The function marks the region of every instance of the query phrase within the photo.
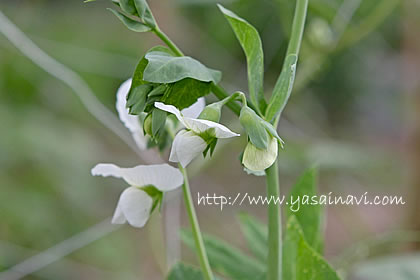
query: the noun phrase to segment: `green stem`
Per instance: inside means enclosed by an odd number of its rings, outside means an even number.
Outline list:
[[[267,280],[277,280],[282,279],[282,241],[281,218],[281,205],[278,203],[270,203],[268,206],[268,242],[269,246],[268,253],[268,257]],[[277,159],[274,164],[266,170],[267,195],[270,199],[272,197],[276,198],[279,197],[280,193],[279,189],[278,170]]]
[[[189,218],[192,228],[192,232],[194,237],[196,249],[197,249],[198,253],[199,260],[202,271],[206,280],[213,280],[213,276],[207,256],[206,250],[204,244],[200,229],[191,194],[188,177],[186,169],[179,164],[178,166],[184,177],[183,191],[185,203]]]
[[[267,280],[282,280],[282,242],[281,205],[273,203],[268,205],[268,244],[270,244],[268,251],[267,276]],[[286,57],[291,54],[295,54],[298,56],[302,39],[306,17],[308,4],[308,0],[297,0],[293,21],[291,35],[286,55]],[[279,175],[277,159],[274,164],[266,170],[267,194],[268,197],[280,197]],[[277,128],[279,117],[277,117],[274,122],[274,126]]]
[[[298,56],[303,35],[304,28],[306,17],[308,4],[308,0],[297,0],[296,2],[296,6],[293,21],[291,35],[287,50],[286,57],[291,54],[295,54]]]
[[[173,41],[162,31],[161,31],[159,27],[157,26],[153,31],[177,56],[184,56],[183,52],[179,49]]]
[[[211,85],[211,89],[214,94],[218,99],[222,100],[230,96],[222,87],[213,83]],[[232,100],[226,104],[236,115],[239,115],[241,109],[240,105],[234,102],[234,100]]]

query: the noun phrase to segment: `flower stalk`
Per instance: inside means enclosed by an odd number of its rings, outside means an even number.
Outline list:
[[[203,274],[204,278],[207,280],[213,280],[213,274],[211,270],[203,240],[196,213],[191,194],[187,172],[185,168],[180,164],[178,164],[179,169],[182,173],[184,178],[184,183],[182,187],[186,209],[188,214],[192,229],[192,231],[199,259],[200,264]]]
[[[282,238],[281,215],[281,208],[280,204],[270,204],[268,207],[268,240],[269,246],[267,270],[267,280],[282,280]],[[308,0],[297,0],[293,21],[291,36],[285,58],[292,54],[298,56],[302,39],[306,17],[308,4]],[[270,198],[272,196],[279,197],[280,193],[278,164],[276,160],[272,166],[266,170],[267,193]],[[274,120],[274,127],[277,128],[279,117]]]

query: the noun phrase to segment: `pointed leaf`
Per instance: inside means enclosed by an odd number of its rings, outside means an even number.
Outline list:
[[[286,234],[283,246],[283,279],[292,280],[340,280],[339,276],[323,257],[318,254],[315,250],[311,248],[305,240],[302,230],[295,216],[291,216],[288,221],[286,230]]]
[[[147,52],[145,58],[149,61],[145,69],[143,78],[145,81],[157,83],[171,83],[179,81],[185,78],[190,78],[205,82],[211,82],[218,83],[221,78],[221,72],[214,70],[208,68],[198,61],[190,57],[185,56],[183,57],[176,57],[164,52],[157,51]]]
[[[148,26],[142,23],[136,21],[128,17],[120,12],[110,8],[108,8],[126,27],[131,30],[137,32],[147,32],[151,30],[152,29]]]
[[[181,263],[178,263],[172,268],[167,278],[167,280],[200,280],[204,279],[202,273],[199,269],[192,266]]]
[[[250,98],[254,106],[257,107],[259,112],[265,110],[266,102],[265,104],[263,89],[264,65],[263,52],[261,40],[257,30],[252,25],[229,10],[220,5],[217,5],[230,24],[245,53],[248,67],[248,79]]]
[[[140,19],[149,26],[153,28],[156,27],[156,23],[153,15],[146,1],[147,0],[129,0],[133,2],[137,11],[137,13]]]
[[[249,248],[252,252],[258,259],[260,261],[264,263],[267,259],[268,246],[267,233],[267,227],[262,223],[256,219],[245,213],[240,213],[239,219],[241,226],[242,231],[244,234]]]
[[[297,56],[293,54],[286,57],[283,68],[274,88],[266,111],[265,118],[268,122],[273,122],[276,117],[280,115],[288,101],[293,87],[296,69]]]
[[[238,249],[214,237],[207,235],[204,236],[204,241],[211,267],[216,271],[226,276],[234,279],[251,280],[259,279],[264,273],[265,265],[253,258],[243,253]],[[191,232],[183,230],[181,234],[182,239],[191,249],[195,249],[195,243]]]
[[[166,122],[166,118],[167,114],[166,112],[156,108],[152,111],[152,132],[153,136],[156,136],[158,133],[164,126]]]
[[[316,186],[317,176],[317,168],[311,168],[304,173],[293,187],[290,194],[290,200],[288,201],[297,202],[293,205],[289,205],[287,208],[287,212],[288,216],[294,215],[300,224],[302,228],[305,238],[309,245],[314,248],[319,252],[322,246],[322,209],[321,205],[308,205],[305,201],[305,206],[303,203],[305,199],[309,203],[311,202],[311,198],[317,194]]]
[[[119,0],[119,3],[121,8],[124,12],[129,14],[132,15],[136,15],[137,11],[134,2],[134,0]]]
[[[126,105],[128,109],[129,107],[129,113],[135,115],[137,115],[143,112],[146,104],[146,99],[147,95],[152,88],[152,86],[147,84],[143,84],[145,85],[140,85],[130,90],[130,91],[127,97],[127,103]]]

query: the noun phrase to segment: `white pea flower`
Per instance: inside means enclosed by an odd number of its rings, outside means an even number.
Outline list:
[[[104,164],[102,163],[95,166],[91,171],[93,176],[111,176],[124,179],[130,186],[122,192],[111,223],[118,224],[123,224],[127,222],[134,227],[143,227],[146,223],[151,213],[156,205],[161,202],[163,192],[172,191],[183,184],[183,177],[181,172],[177,169],[167,164],[149,165],[141,165],[131,168],[122,168],[112,164]]]
[[[129,110],[126,106],[127,102],[127,96],[129,93],[131,87],[132,79],[129,79],[123,82],[117,91],[117,95],[116,108],[120,119],[125,126],[129,129],[136,144],[141,151],[147,148],[147,138],[144,134],[143,129],[140,123],[138,116],[129,114]],[[193,118],[197,118],[205,106],[205,99],[202,97],[189,107],[182,110],[183,115]]]
[[[132,115],[129,114],[129,110],[126,106],[127,100],[127,96],[130,90],[132,79],[129,79],[121,84],[117,92],[117,96],[116,107],[120,119],[123,123],[130,131],[135,142],[140,150],[146,149],[147,143],[147,139],[144,134],[143,129],[140,123],[138,116]]]
[[[207,120],[198,119],[185,116],[173,105],[167,105],[160,102],[155,102],[155,107],[164,111],[174,114],[181,124],[186,128],[178,132],[173,142],[169,160],[172,162],[179,162],[184,168],[197,156],[208,148],[214,149],[215,141],[220,138],[229,138],[239,136],[239,134],[233,132],[226,127],[218,123]]]

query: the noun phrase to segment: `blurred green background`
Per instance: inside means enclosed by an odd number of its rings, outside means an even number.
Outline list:
[[[405,230],[420,230],[419,212],[420,182],[418,171],[420,160],[419,38],[418,33],[420,7],[417,1],[371,0],[311,0],[295,87],[278,132],[287,143],[280,155],[282,193],[286,192],[306,167],[318,164],[321,172],[319,183],[320,192],[342,194],[402,195],[407,202],[405,206],[329,206],[326,217],[326,256],[343,274],[356,279],[385,279],[357,275],[359,264],[377,256],[406,254],[417,249]],[[89,170],[98,162],[113,162],[122,166],[140,164],[139,158],[122,141],[91,116],[71,90],[39,68],[17,50],[4,36],[0,35],[0,269],[6,270],[21,261],[85,230],[112,215],[120,192],[125,186],[121,180],[93,178]],[[82,76],[102,103],[115,113],[115,94],[119,85],[131,75],[138,60],[148,48],[162,43],[151,34],[139,34],[129,31],[104,8],[113,6],[108,0],[85,4],[81,1],[1,0],[0,10],[43,50]],[[108,230],[112,232],[25,278],[30,279],[161,279],[166,268],[163,247],[162,219],[156,215],[144,230],[136,230],[126,226],[114,231],[104,223],[98,233]],[[223,84],[227,90],[247,90],[245,57],[232,31],[212,0],[155,0],[149,2],[162,29],[189,55],[198,59],[210,67],[223,71]],[[293,14],[294,0],[229,0],[220,2],[253,24],[259,31],[264,45],[266,72],[266,93],[270,93],[281,68]],[[192,180],[193,194],[207,192],[233,196],[238,192],[258,195],[265,193],[263,179],[244,174],[237,158],[245,145],[245,138],[218,145],[214,156]],[[244,210],[265,221],[265,208],[261,206],[228,207],[221,213],[218,206],[197,207],[203,230],[244,248],[244,240],[238,233],[237,213]],[[222,121],[238,131],[240,127],[233,115],[226,110]],[[183,258],[195,263],[194,255],[186,248],[182,249]],[[391,236],[378,246],[375,237],[388,232]],[[183,215],[181,224],[189,225]]]

